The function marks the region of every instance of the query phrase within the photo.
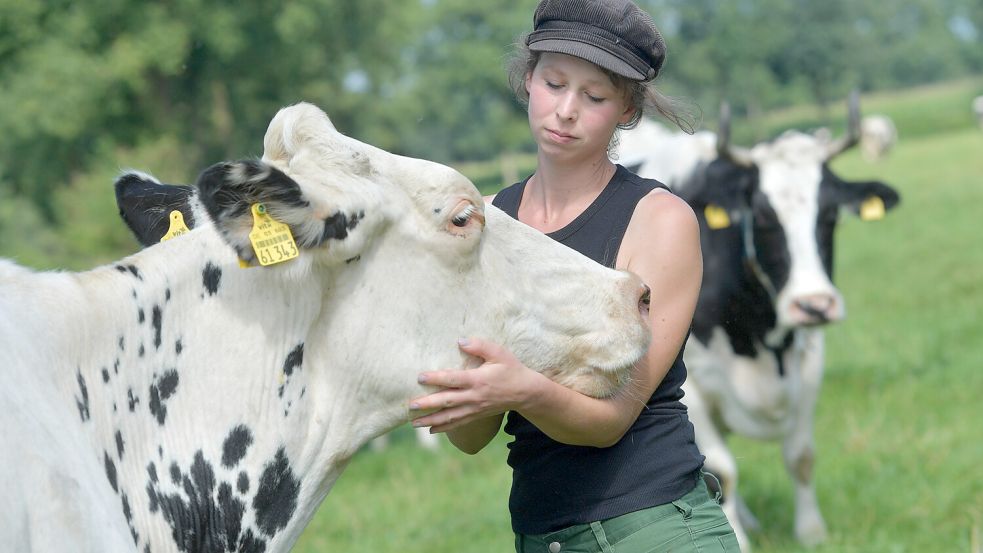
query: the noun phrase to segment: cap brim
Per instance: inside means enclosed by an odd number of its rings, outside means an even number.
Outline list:
[[[629,79],[641,81],[647,77],[622,60],[605,50],[583,42],[561,39],[545,39],[532,42],[527,46],[532,51],[562,53],[574,56],[591,62],[599,66]]]

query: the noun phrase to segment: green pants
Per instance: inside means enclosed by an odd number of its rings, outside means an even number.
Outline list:
[[[718,503],[709,496],[705,482],[700,478],[693,490],[676,501],[601,521],[578,525],[542,535],[516,535],[515,546],[517,553],[621,553],[694,552],[703,553],[718,552],[739,553],[739,547],[734,533]]]

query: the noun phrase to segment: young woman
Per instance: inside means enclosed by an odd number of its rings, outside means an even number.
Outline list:
[[[526,38],[509,77],[520,99],[528,103],[528,123],[538,147],[537,168],[529,178],[499,192],[491,202],[512,216],[601,263],[638,274],[651,289],[651,346],[624,393],[603,400],[587,397],[555,383],[522,365],[510,352],[477,336],[461,340],[460,349],[485,361],[479,368],[466,371],[434,371],[420,374],[420,381],[444,389],[413,401],[411,409],[438,410],[413,422],[417,426],[431,426],[431,432],[446,432],[456,447],[471,454],[480,450],[496,435],[507,412],[506,432],[514,437],[507,460],[514,471],[510,505],[517,552],[738,551],[737,541],[719,506],[709,495],[702,476],[703,457],[697,449],[680,388],[686,376],[682,353],[703,277],[698,222],[689,206],[656,181],[643,179],[609,160],[608,151],[616,130],[636,124],[648,106],[680,122],[650,85],[665,60],[665,43],[649,16],[628,0],[542,0],[534,15],[534,29]]]

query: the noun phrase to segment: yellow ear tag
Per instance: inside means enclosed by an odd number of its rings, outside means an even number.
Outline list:
[[[184,234],[190,232],[184,221],[182,213],[178,210],[172,210],[169,215],[170,223],[168,231],[164,234],[159,242],[163,242]]]
[[[249,235],[252,246],[261,265],[266,266],[290,260],[298,256],[299,252],[288,226],[271,218],[262,203],[252,205],[251,209],[254,220],[253,228]]]
[[[883,218],[885,213],[885,207],[882,199],[877,196],[871,196],[862,203],[860,207],[860,218],[865,221],[879,220]]]
[[[705,218],[710,229],[715,230],[726,228],[732,225],[727,212],[724,208],[713,204],[709,204],[705,207],[704,212]]]

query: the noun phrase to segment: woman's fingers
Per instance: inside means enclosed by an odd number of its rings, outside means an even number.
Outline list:
[[[439,410],[441,411],[413,421],[413,426],[417,427],[424,426],[429,426],[431,434],[443,432],[454,429],[469,423],[478,418],[472,410],[466,406],[462,406]]]
[[[418,382],[421,384],[446,388],[459,388],[466,387],[469,383],[469,376],[465,371],[457,370],[444,370],[440,371],[429,371],[418,374]]]

